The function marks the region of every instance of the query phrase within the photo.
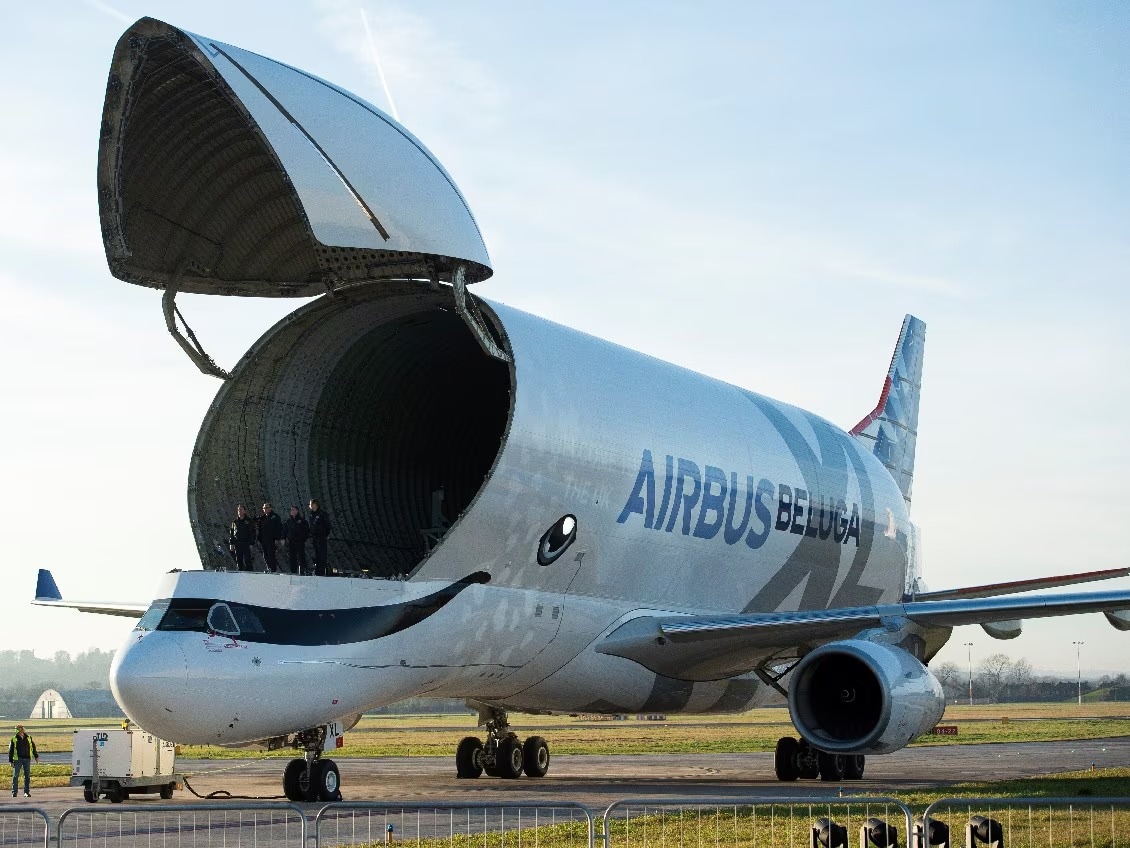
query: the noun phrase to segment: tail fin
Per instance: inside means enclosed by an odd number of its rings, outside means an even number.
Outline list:
[[[62,600],[62,596],[50,571],[46,569],[39,569],[38,573],[37,584],[35,595],[36,599],[58,600]]]
[[[903,494],[909,510],[911,499],[926,323],[909,314],[905,316],[889,369],[878,403],[873,411],[849,431],[886,466]]]

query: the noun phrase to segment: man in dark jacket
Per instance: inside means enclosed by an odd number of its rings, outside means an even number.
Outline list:
[[[258,526],[258,539],[265,558],[267,572],[275,573],[279,572],[276,550],[277,544],[282,541],[284,534],[283,524],[278,514],[274,513],[271,503],[264,503],[262,507],[262,515],[259,519]]]
[[[240,571],[252,571],[251,548],[255,540],[256,532],[255,522],[248,513],[244,505],[240,503],[237,507],[237,514],[229,529],[229,549]]]
[[[328,566],[328,536],[332,529],[328,513],[320,508],[320,502],[316,499],[311,499],[309,503],[309,517],[308,521],[314,549],[314,571],[316,576],[326,576],[330,573]]]
[[[34,740],[26,732],[23,725],[17,725],[17,731],[11,740],[9,750],[9,761],[13,769],[12,788],[12,796],[16,798],[20,771],[23,770],[24,782],[24,797],[30,797],[30,764],[33,757],[37,763],[39,759]]]
[[[290,506],[290,516],[285,523],[284,529],[287,547],[290,572],[294,574],[305,574],[308,569],[305,545],[310,533],[309,524],[297,506]]]

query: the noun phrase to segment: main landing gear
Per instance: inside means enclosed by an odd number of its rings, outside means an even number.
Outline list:
[[[542,777],[548,772],[550,757],[548,743],[540,736],[529,737],[523,742],[510,729],[506,711],[498,708],[477,705],[480,711],[480,721],[488,730],[485,744],[478,737],[468,736],[461,741],[456,752],[457,778],[477,778],[485,772],[488,776],[515,779],[524,773],[530,777]]]
[[[290,746],[304,748],[304,758],[295,758],[288,763],[284,772],[283,781],[284,794],[290,801],[324,802],[334,802],[342,800],[340,789],[340,775],[337,765],[331,760],[322,757],[326,736],[326,727],[322,726],[295,734]]]
[[[862,780],[865,766],[865,756],[861,754],[833,754],[820,751],[809,744],[806,740],[783,736],[776,744],[774,764],[777,779],[781,781],[794,781],[798,779],[820,779],[824,781]]]

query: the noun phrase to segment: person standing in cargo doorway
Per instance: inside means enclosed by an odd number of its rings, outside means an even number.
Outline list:
[[[17,725],[17,731],[11,740],[9,750],[9,761],[13,769],[12,788],[12,796],[16,798],[20,771],[23,770],[23,777],[24,797],[30,797],[30,764],[33,757],[38,764],[39,758],[34,740],[26,732],[23,725]]]
[[[328,576],[330,573],[328,565],[328,536],[331,531],[332,527],[328,513],[321,509],[319,501],[312,498],[309,503],[309,515],[308,522],[314,549],[314,572],[316,576]]]
[[[284,529],[281,519],[278,514],[273,512],[273,506],[269,503],[264,503],[262,507],[262,514],[258,521],[258,538],[265,560],[266,570],[271,573],[279,573],[279,568],[277,558],[277,547],[284,537]]]
[[[239,571],[252,571],[251,547],[255,540],[256,532],[255,522],[248,513],[246,507],[242,504],[237,504],[237,516],[230,526],[229,535],[229,548]]]
[[[284,531],[287,545],[289,568],[292,574],[306,574],[308,569],[305,545],[310,533],[309,524],[297,505],[291,505],[289,512],[289,517],[285,523]]]

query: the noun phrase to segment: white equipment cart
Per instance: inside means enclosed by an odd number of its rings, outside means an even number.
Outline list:
[[[133,794],[158,793],[163,800],[172,799],[173,790],[183,788],[183,776],[175,773],[175,746],[140,729],[97,729],[77,729],[73,734],[71,786],[82,786],[85,801],[94,803],[103,795],[114,803],[120,803]]]

